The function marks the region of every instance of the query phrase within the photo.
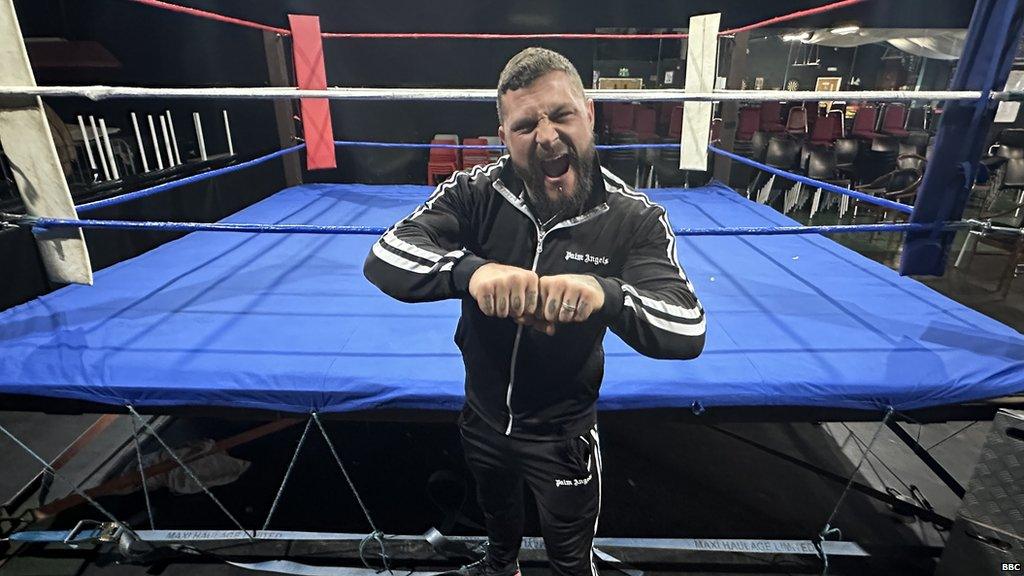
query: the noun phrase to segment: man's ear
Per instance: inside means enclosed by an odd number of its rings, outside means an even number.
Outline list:
[[[595,121],[595,114],[594,103],[593,99],[587,99],[586,103],[586,107],[589,125],[592,132],[594,127]]]
[[[500,141],[501,139],[502,144],[507,144],[505,138],[505,131],[503,125],[499,124],[498,129],[498,134]]]

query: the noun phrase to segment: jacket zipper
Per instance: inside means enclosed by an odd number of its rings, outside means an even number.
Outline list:
[[[537,234],[537,244],[531,270],[536,273],[546,236],[555,230],[574,226],[584,222],[605,212],[609,209],[607,204],[602,204],[581,215],[571,219],[560,222],[545,232],[540,225],[527,206],[506,188],[500,180],[496,180],[493,185],[506,199],[527,216],[534,226]],[[514,419],[511,404],[512,397],[515,380],[515,372],[519,347],[524,326],[519,324],[515,337],[511,357],[510,376],[506,394],[506,405],[508,412],[508,422],[505,432],[506,437],[511,434]]]
[[[511,405],[512,394],[514,385],[515,377],[516,364],[521,337],[524,329],[524,325],[518,325],[512,352],[512,357],[510,369],[510,377],[506,395],[506,404],[508,411],[508,423],[505,433],[506,436],[510,435],[513,423],[513,417]],[[546,233],[541,231],[534,219],[534,224],[537,229],[537,244],[531,269],[531,271],[536,272],[540,256],[543,250],[543,243]]]

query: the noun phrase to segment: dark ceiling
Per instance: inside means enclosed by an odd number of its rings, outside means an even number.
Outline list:
[[[719,0],[603,1],[571,0],[567,1],[535,0],[499,2],[490,0],[441,0],[423,1],[395,0],[348,0],[344,1],[304,0],[238,2],[234,0],[180,0],[180,4],[287,27],[287,13],[319,14],[324,30],[355,31],[589,31],[596,27],[684,27],[690,15],[712,12],[723,13],[723,27],[734,27],[797,10],[816,7],[829,3],[822,0]],[[840,20],[856,20],[866,27],[935,28],[967,27],[974,4],[974,0],[868,0],[830,13],[807,17],[790,26],[826,27]],[[17,0],[17,5],[23,25],[35,35],[74,36],[82,18],[113,18],[134,13],[141,8],[155,17],[160,10],[135,6],[128,0]]]

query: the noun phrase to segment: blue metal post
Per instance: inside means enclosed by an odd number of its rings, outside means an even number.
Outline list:
[[[964,101],[946,102],[931,159],[928,163],[923,183],[917,196],[911,222],[923,224],[961,219],[981,158],[997,104],[987,99],[976,102]],[[1003,89],[1021,39],[1024,0],[977,0],[962,54],[949,90],[974,90],[989,91]],[[943,275],[950,245],[956,233],[937,230],[930,232],[912,232],[907,234],[900,266],[900,275]]]

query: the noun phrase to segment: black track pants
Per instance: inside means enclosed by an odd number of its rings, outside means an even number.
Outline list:
[[[468,465],[477,483],[477,496],[485,517],[489,541],[488,560],[493,566],[505,566],[517,560],[523,534],[523,483],[530,487],[537,502],[543,539],[554,573],[566,576],[598,576],[593,561],[592,543],[596,531],[601,502],[601,465],[600,442],[596,426],[585,434],[555,441],[536,441],[511,438],[493,429],[466,409],[460,422],[462,441]]]

